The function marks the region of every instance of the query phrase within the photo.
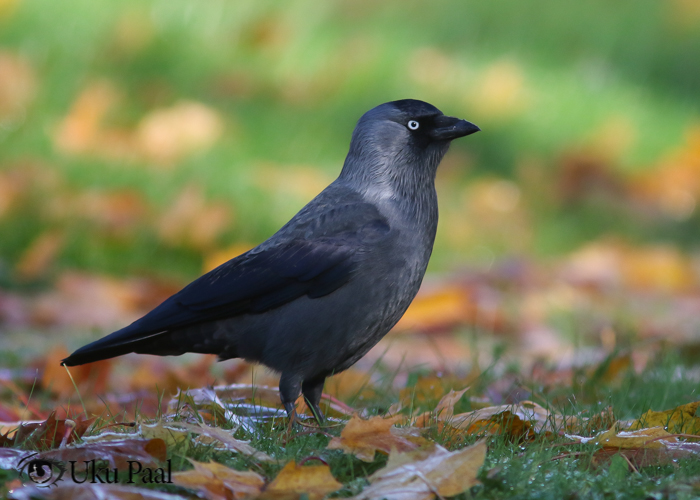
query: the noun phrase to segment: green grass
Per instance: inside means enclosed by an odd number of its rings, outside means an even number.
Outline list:
[[[596,447],[589,445],[563,445],[571,441],[566,435],[540,435],[531,441],[521,441],[505,435],[487,437],[488,455],[479,476],[481,483],[455,498],[466,499],[506,499],[615,498],[636,499],[659,498],[687,499],[698,497],[695,485],[700,474],[700,459],[683,458],[670,465],[647,466],[631,472],[625,459],[614,457],[608,462],[594,458]],[[607,383],[593,373],[579,385],[544,388],[523,384],[533,391],[532,399],[546,405],[548,400],[557,411],[572,415],[592,415],[610,406],[619,420],[637,418],[649,409],[660,410],[672,408],[698,399],[696,373],[682,364],[677,350],[670,349],[659,353],[642,374],[629,370]],[[379,453],[371,464],[339,451],[326,449],[329,439],[326,435],[289,431],[283,419],[260,421],[251,433],[242,429],[234,430],[234,437],[249,441],[255,448],[272,456],[274,461],[267,463],[239,454],[218,450],[212,445],[195,444],[189,440],[167,450],[175,471],[192,468],[187,459],[205,462],[212,460],[240,470],[253,470],[271,480],[289,460],[299,462],[309,457],[319,457],[328,464],[334,477],[345,486],[332,497],[345,497],[358,494],[367,483],[367,477],[386,465],[387,457]],[[397,402],[397,393],[387,385],[374,385],[376,399],[347,401],[358,408],[367,407],[372,412],[382,413],[385,404]],[[479,435],[449,435],[428,427],[426,437],[451,449],[457,449],[477,442]],[[471,394],[481,394],[497,379],[496,372],[487,370],[472,386]],[[455,407],[457,412],[468,411],[471,403],[465,398]],[[16,473],[0,472],[0,483],[15,479]],[[324,429],[327,434],[339,435],[341,428],[332,426]],[[420,371],[408,376],[408,387],[417,382]],[[169,485],[165,490],[182,494],[187,490]],[[437,401],[429,399],[423,403],[425,409],[433,408]],[[137,420],[152,421],[153,415],[136,415]],[[231,423],[223,422],[220,427],[232,430]],[[40,399],[45,396],[40,391],[33,396]],[[123,428],[128,434],[135,431]]]
[[[449,113],[462,115],[480,124],[485,132],[454,145],[456,151],[472,160],[457,177],[456,189],[475,177],[494,175],[516,178],[522,160],[536,158],[546,170],[555,173],[560,153],[586,144],[610,119],[623,118],[633,132],[634,140],[611,164],[622,173],[646,168],[683,142],[684,131],[699,118],[695,90],[700,83],[700,71],[693,60],[700,47],[700,30],[684,25],[674,6],[651,1],[589,2],[579,5],[501,0],[491,2],[442,0],[428,5],[418,2],[325,2],[321,9],[316,2],[209,2],[195,7],[184,1],[106,2],[30,0],[19,3],[14,14],[1,21],[0,46],[25,58],[37,73],[38,91],[23,120],[12,122],[0,132],[0,171],[17,167],[18,162],[36,162],[62,179],[70,189],[136,189],[158,214],[166,210],[185,184],[198,183],[210,199],[225,201],[236,214],[234,225],[219,237],[219,246],[238,241],[257,243],[271,234],[308,200],[308,196],[266,188],[254,180],[260,164],[307,165],[331,179],[338,173],[354,123],[364,110],[385,100],[414,96],[433,102]],[[49,136],[81,90],[97,78],[111,81],[126,98],[107,120],[113,126],[132,127],[147,111],[184,99],[198,100],[220,111],[228,124],[224,136],[211,151],[182,160],[169,172],[86,156],[65,156],[56,151]],[[0,219],[0,257],[9,269],[37,236],[50,227],[64,227],[69,241],[52,269],[79,268],[119,275],[150,272],[183,280],[196,276],[201,266],[201,254],[154,240],[153,222],[143,220],[126,240],[117,243],[93,224],[52,218],[42,199],[27,202]],[[615,210],[617,217],[600,217],[578,209],[562,215],[560,206],[547,204],[532,209],[534,239],[528,251],[550,256],[574,248],[583,241],[610,231],[652,240],[661,230],[666,237],[694,247],[698,238],[667,219],[648,225]],[[522,110],[504,118],[478,108],[472,99],[484,74],[496,61],[510,61],[521,75],[525,98]],[[435,83],[425,84],[410,75],[424,70],[414,56],[427,47],[444,54],[449,63]],[[453,248],[438,239],[432,270],[443,269],[458,259],[478,256],[471,246]],[[482,245],[499,255],[510,251],[485,238]],[[460,210],[458,205],[447,204],[442,210]],[[444,199],[456,198],[443,190]]]

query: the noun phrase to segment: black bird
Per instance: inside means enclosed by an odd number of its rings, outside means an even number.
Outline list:
[[[437,168],[452,140],[481,130],[471,122],[443,115],[436,107],[418,100],[401,100],[381,104],[362,115],[353,133],[348,154],[340,176],[267,241],[202,276],[132,324],[77,350],[61,363],[70,367],[131,353],[159,355],[180,355],[187,352],[217,354],[220,360],[239,358],[259,362],[281,373],[280,397],[291,420],[295,419],[295,402],[301,392],[320,420],[319,404],[326,377],[349,368],[372,348],[400,319],[419,290],[431,254],[438,222],[438,205],[434,182]]]

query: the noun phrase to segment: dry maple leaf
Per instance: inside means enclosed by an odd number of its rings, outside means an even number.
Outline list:
[[[390,455],[387,465],[369,477],[370,485],[353,499],[358,500],[371,500],[381,498],[392,500],[429,500],[437,497],[441,498],[460,494],[478,483],[477,476],[486,456],[486,443],[482,440],[471,446],[452,452],[438,445],[429,448]]]
[[[298,500],[304,493],[309,500],[320,500],[330,493],[344,487],[332,475],[328,466],[324,465],[303,466],[289,461],[277,476],[264,490],[259,498],[267,500]]]
[[[403,420],[404,416],[398,416],[387,418],[377,416],[367,420],[363,420],[354,415],[342,431],[340,437],[334,437],[328,445],[328,449],[339,449],[354,455],[361,460],[368,462],[374,461],[375,452],[379,451],[387,454],[393,451],[403,452],[415,449],[429,444],[429,441],[419,436],[408,433],[403,429],[395,429],[394,424]]]
[[[199,494],[208,500],[226,500],[256,498],[260,493],[265,483],[264,477],[251,471],[238,471],[214,462],[204,463],[190,460],[195,469],[173,474],[173,482],[184,487],[197,490]]]

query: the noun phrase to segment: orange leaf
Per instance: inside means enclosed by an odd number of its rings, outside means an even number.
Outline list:
[[[59,363],[69,355],[64,347],[60,346],[51,350],[46,357],[42,378],[42,386],[49,389],[59,397],[66,398],[75,393],[75,388],[64,366]],[[112,363],[111,359],[69,368],[68,369],[79,391],[94,393],[101,393],[105,391]]]
[[[340,437],[334,437],[328,445],[328,449],[339,449],[355,455],[361,460],[368,462],[373,462],[376,450],[389,454],[393,450],[401,452],[412,450],[428,444],[427,440],[418,436],[412,436],[403,429],[399,430],[393,427],[395,423],[401,421],[405,417],[397,416],[390,418],[374,417],[368,420],[362,420],[357,416],[353,416],[341,433]]]
[[[342,488],[342,484],[333,477],[327,465],[302,466],[290,461],[266,488],[260,498],[270,500],[295,500],[300,498],[303,493],[311,500],[320,500],[330,493]]]
[[[190,460],[195,470],[173,473],[173,481],[178,485],[196,490],[206,498],[210,500],[224,500],[254,498],[259,495],[265,482],[263,477],[251,471],[238,471],[214,462],[204,463]]]

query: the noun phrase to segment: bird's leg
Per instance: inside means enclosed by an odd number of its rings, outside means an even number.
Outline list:
[[[298,375],[285,373],[282,373],[279,386],[281,401],[287,413],[291,426],[296,423],[297,416],[295,403],[301,392],[301,379]]]
[[[325,377],[320,377],[320,378],[309,380],[304,380],[301,389],[304,396],[316,419],[319,426],[322,426],[324,421],[324,416],[319,406],[325,381]]]

